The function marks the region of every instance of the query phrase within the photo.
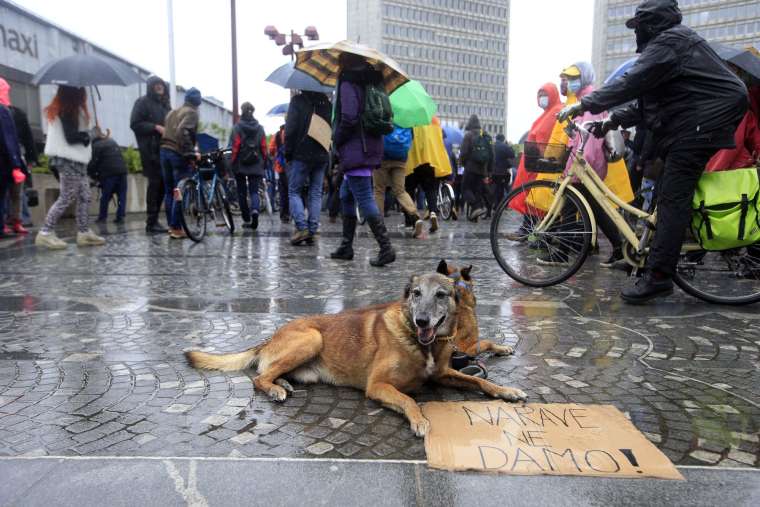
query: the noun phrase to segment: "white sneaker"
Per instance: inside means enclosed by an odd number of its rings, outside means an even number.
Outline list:
[[[78,232],[76,241],[78,246],[97,246],[104,245],[106,242],[104,238],[95,234],[90,229],[85,232]]]
[[[67,248],[67,244],[59,238],[58,239],[57,235],[53,232],[46,233],[41,231],[35,236],[35,245],[37,246],[44,247],[55,250]]]
[[[413,238],[419,238],[423,235],[422,234],[424,223],[421,219],[417,219],[414,224]]]
[[[432,212],[430,214],[430,219],[431,225],[429,231],[430,233],[434,233],[438,230],[439,226],[437,217],[436,213]]]

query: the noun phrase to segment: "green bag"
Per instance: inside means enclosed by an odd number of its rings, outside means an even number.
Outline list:
[[[365,89],[365,98],[363,111],[361,117],[361,125],[365,133],[374,136],[383,136],[389,134],[394,130],[393,119],[393,114],[389,98],[385,91],[381,86],[367,85]]]
[[[692,232],[704,250],[718,251],[751,245],[760,241],[760,220],[758,212],[758,201],[760,194],[760,176],[757,168],[749,168],[707,173],[703,174],[698,183],[693,202]]]

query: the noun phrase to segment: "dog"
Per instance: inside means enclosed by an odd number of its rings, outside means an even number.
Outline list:
[[[441,260],[436,271],[453,279],[460,300],[458,324],[458,331],[454,339],[455,349],[473,357],[481,353],[490,351],[499,356],[513,355],[514,349],[510,346],[496,344],[488,340],[479,340],[479,329],[475,310],[476,300],[474,293],[474,283],[471,276],[472,266],[459,269],[449,264],[445,260]]]
[[[214,354],[198,351],[187,351],[185,355],[190,365],[198,368],[225,371],[237,371],[255,366],[258,374],[253,380],[254,386],[276,401],[284,401],[293,388],[288,380],[304,383],[326,383],[360,389],[371,399],[406,416],[414,433],[421,438],[428,432],[430,426],[417,403],[407,393],[430,381],[449,387],[479,390],[492,397],[512,401],[526,400],[528,396],[519,389],[500,386],[482,379],[460,373],[449,366],[462,306],[453,279],[438,273],[411,276],[400,301],[344,311],[337,314],[312,316],[296,319],[279,328],[268,341],[240,353]]]

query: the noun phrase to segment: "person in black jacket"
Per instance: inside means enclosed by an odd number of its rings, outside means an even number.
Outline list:
[[[292,97],[289,107],[285,127],[285,144],[284,155],[289,168],[288,178],[289,210],[296,228],[290,242],[294,245],[312,242],[319,227],[324,176],[329,158],[327,149],[309,134],[313,114],[329,125],[331,121],[331,103],[325,94],[311,91],[303,91]],[[306,206],[301,196],[302,190],[308,183],[308,196]],[[305,211],[305,206],[308,211],[308,220]]]
[[[245,101],[241,107],[241,116],[239,121],[233,129],[231,140],[232,151],[231,162],[237,185],[238,201],[240,208],[244,228],[257,229],[260,206],[259,189],[266,174],[267,150],[266,136],[263,128],[253,116],[255,109],[251,103]],[[250,196],[250,209],[248,202]]]
[[[747,108],[748,100],[746,86],[724,63],[703,38],[689,28],[681,24],[682,16],[676,0],[646,0],[637,7],[635,17],[627,21],[626,26],[635,30],[639,59],[623,77],[586,96],[579,102],[562,110],[558,116],[561,121],[588,111],[596,114],[637,99],[633,105],[613,112],[608,118],[594,126],[594,134],[599,137],[620,126],[629,127],[641,122],[652,132],[657,156],[664,161],[664,171],[658,182],[658,224],[647,261],[645,274],[634,286],[623,290],[622,297],[628,303],[642,303],[659,296],[672,293],[674,275],[686,229],[691,219],[691,204],[696,185],[709,159],[720,149],[734,147],[734,133]]]
[[[107,135],[103,135],[97,127],[93,136],[92,149],[92,158],[88,166],[88,175],[99,183],[101,190],[101,194],[98,217],[95,223],[105,223],[111,198],[115,194],[117,198],[117,208],[114,223],[119,224],[124,223],[126,208],[127,182],[127,167],[120,148],[116,141]]]
[[[493,178],[495,189],[495,197],[493,205],[495,208],[501,202],[509,191],[512,178],[512,170],[515,165],[515,154],[510,145],[505,142],[505,136],[502,134],[498,134],[495,139],[494,147],[493,172]]]
[[[165,119],[170,110],[169,98],[166,83],[160,78],[152,75],[147,82],[147,94],[136,101],[132,109],[130,125],[135,134],[143,168],[143,174],[148,180],[146,199],[147,214],[146,225],[146,233],[165,233],[168,229],[158,222],[158,217],[162,201],[165,195],[159,151],[164,128]]]

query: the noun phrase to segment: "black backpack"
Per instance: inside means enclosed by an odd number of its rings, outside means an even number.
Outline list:
[[[481,130],[480,134],[474,140],[472,151],[472,160],[480,164],[485,164],[489,162],[493,155],[493,148],[491,138],[489,134]]]
[[[361,116],[361,125],[364,133],[374,136],[383,136],[389,134],[394,131],[393,118],[393,114],[388,95],[382,87],[375,85],[367,85],[365,89],[365,94],[364,107]]]
[[[253,135],[246,135],[241,130],[241,135],[242,139],[238,159],[241,165],[246,166],[254,166],[259,164],[261,160],[261,131],[260,129]]]

